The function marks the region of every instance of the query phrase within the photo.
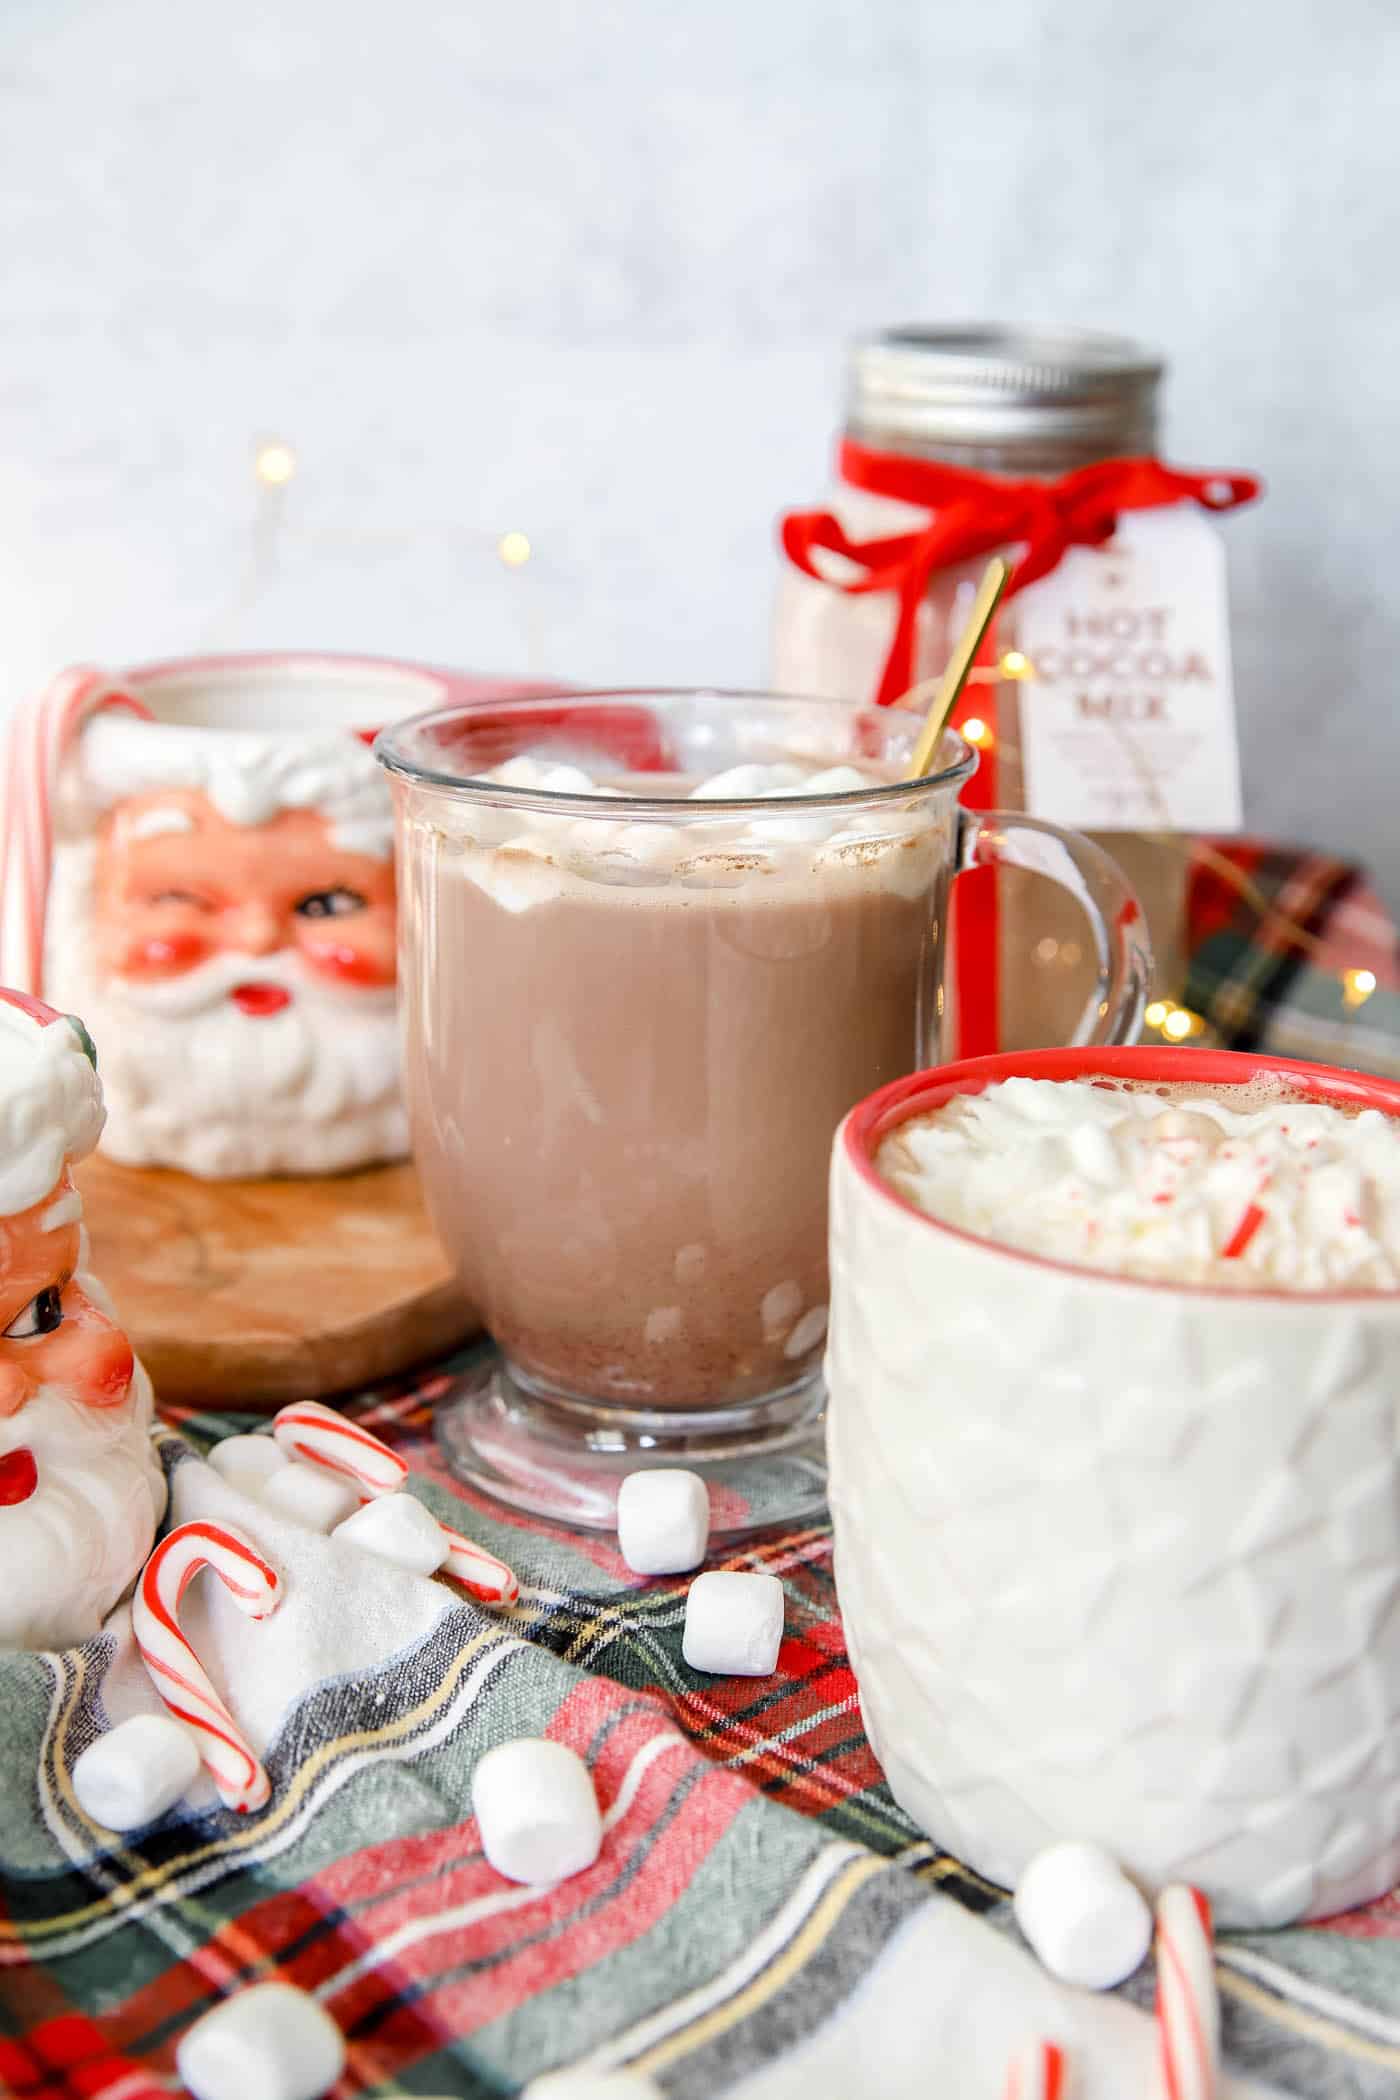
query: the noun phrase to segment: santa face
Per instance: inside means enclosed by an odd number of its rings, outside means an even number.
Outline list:
[[[284,809],[262,824],[234,824],[197,790],[172,790],[125,798],[103,819],[95,847],[85,981],[64,984],[65,1002],[81,1012],[98,1043],[109,1118],[104,1150],[133,1164],[164,1163],[211,1175],[332,1171],[406,1151],[406,1131],[398,1091],[398,1034],[394,995],[394,881],[392,861],[341,846],[318,811]]]
[[[164,1503],[163,1477],[149,1440],[150,1386],[128,1342],[79,1270],[81,1201],[67,1171],[39,1205],[0,1221],[0,1649],[59,1646],[90,1637],[133,1579],[149,1551]]]
[[[394,880],[392,863],[338,846],[319,812],[287,809],[260,825],[233,824],[196,791],[170,791],[129,798],[108,814],[99,830],[94,925],[98,973],[136,987],[169,983],[216,957],[238,959],[248,969],[229,995],[248,1018],[263,1018],[289,1003],[285,988],[258,975],[259,959],[282,951],[299,956],[313,979],[330,991],[385,990],[394,982]]]

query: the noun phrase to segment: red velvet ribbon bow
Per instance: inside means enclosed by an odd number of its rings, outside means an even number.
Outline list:
[[[1262,485],[1254,477],[1237,474],[1180,472],[1153,458],[1108,459],[1050,481],[1022,481],[874,451],[846,439],[839,450],[840,475],[845,483],[934,512],[926,526],[881,538],[855,541],[831,512],[792,512],[782,518],[782,544],[789,559],[803,572],[848,594],[897,591],[900,611],[877,694],[878,705],[889,705],[912,685],[917,616],[933,574],[944,568],[1005,546],[1023,546],[1006,591],[1008,597],[1051,572],[1071,545],[1100,545],[1111,539],[1120,514],[1193,500],[1208,511],[1229,511],[1256,498]],[[835,580],[815,564],[819,549],[838,554],[865,572],[848,580]]]

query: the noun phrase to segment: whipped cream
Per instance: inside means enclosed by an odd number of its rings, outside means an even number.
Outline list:
[[[1150,1091],[1087,1081],[1010,1079],[898,1127],[878,1148],[877,1170],[902,1196],[936,1219],[1029,1252],[1113,1272],[1224,1287],[1311,1290],[1400,1288],[1400,1123],[1373,1109],[1350,1115],[1332,1106],[1300,1099],[1266,1076],[1221,1096],[1179,1088]]]
[[[478,777],[483,782],[557,795],[586,795],[625,802],[632,796],[674,801],[677,818],[589,815],[472,801],[454,812],[453,841],[465,854],[465,873],[506,908],[518,913],[581,882],[647,888],[671,881],[690,888],[738,888],[759,876],[807,874],[815,867],[858,870],[880,862],[895,885],[912,896],[926,889],[946,848],[942,825],[930,819],[926,802],[853,812],[832,808],[760,815],[706,810],[708,803],[842,795],[890,786],[889,772],[844,763],[823,767],[787,762],[741,764],[698,780],[683,774],[640,774],[598,779],[577,765],[521,755]]]

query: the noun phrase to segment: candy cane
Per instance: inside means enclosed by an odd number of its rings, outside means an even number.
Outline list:
[[[281,1600],[282,1582],[255,1546],[232,1526],[199,1520],[179,1525],[156,1548],[141,1574],[132,1603],[132,1622],[139,1653],[167,1710],[196,1733],[202,1760],[225,1804],[241,1814],[260,1808],[271,1798],[268,1777],[214,1688],[178,1623],[179,1605],[192,1579],[206,1566],[216,1574],[240,1609],[255,1620],[267,1616]]]
[[[367,1500],[400,1491],[409,1473],[405,1462],[373,1433],[317,1402],[302,1402],[282,1409],[274,1419],[273,1432],[278,1445],[290,1454],[352,1479]],[[472,1596],[485,1603],[510,1604],[519,1599],[519,1581],[508,1565],[442,1522],[438,1524],[451,1549],[441,1571],[461,1583]]]
[[[120,708],[149,719],[150,709],[131,695],[115,689],[106,674],[85,668],[66,672],[37,699],[13,710],[6,734],[0,804],[0,896],[4,909],[0,922],[0,947],[5,981],[38,996],[42,994],[44,946],[52,852],[52,803],[59,770],[87,718],[106,708]]]
[[[461,1583],[472,1596],[485,1603],[512,1604],[519,1598],[519,1580],[509,1566],[442,1522],[438,1525],[451,1549],[441,1571]]]
[[[1215,2100],[1220,2048],[1220,2008],[1215,1973],[1211,1911],[1207,1900],[1197,1889],[1179,1883],[1164,1889],[1157,1902],[1157,2013],[1160,2059],[1166,2100]]]
[[[1061,2100],[1065,2062],[1063,2053],[1056,2043],[1037,2038],[1021,2047],[1009,2067],[1003,2100]]]
[[[283,1408],[273,1420],[274,1440],[290,1456],[301,1458],[352,1480],[367,1500],[402,1489],[408,1473],[407,1463],[379,1438],[332,1409],[309,1400]]]

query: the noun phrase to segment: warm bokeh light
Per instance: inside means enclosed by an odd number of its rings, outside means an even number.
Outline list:
[[[1001,675],[1010,680],[1020,680],[1034,677],[1034,669],[1029,659],[1020,650],[1010,650],[1003,655],[1000,662]]]
[[[1165,1002],[1157,1000],[1147,1005],[1144,1017],[1146,1024],[1155,1029],[1161,1029],[1168,1016],[1169,1008]]]
[[[988,748],[993,740],[992,732],[987,723],[979,717],[970,717],[961,726],[961,733],[968,742],[980,748]]]
[[[255,471],[258,479],[268,486],[283,486],[293,478],[297,465],[297,457],[293,447],[281,440],[269,440],[259,445],[255,459]]]
[[[1178,1008],[1167,1014],[1161,1025],[1164,1034],[1173,1040],[1180,1041],[1192,1034],[1196,1026],[1195,1017],[1186,1010]]]
[[[503,534],[498,543],[498,555],[504,564],[511,567],[523,566],[530,560],[533,549],[529,538],[523,531],[513,530]]]
[[[1353,968],[1345,971],[1342,976],[1343,991],[1346,1004],[1353,1007],[1363,1005],[1377,989],[1377,978],[1373,971],[1363,968]]]

